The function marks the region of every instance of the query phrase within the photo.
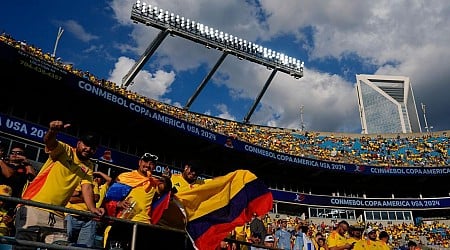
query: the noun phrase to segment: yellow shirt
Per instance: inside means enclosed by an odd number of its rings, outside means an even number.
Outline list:
[[[105,198],[107,191],[109,187],[109,184],[106,183],[102,185],[99,188],[99,199],[96,204],[96,205],[98,208],[102,206],[104,198]]]
[[[65,206],[76,188],[81,184],[92,184],[93,180],[93,168],[94,164],[90,160],[82,161],[76,156],[76,149],[63,142],[58,141],[58,145],[54,150],[50,151],[46,148],[46,152],[49,153],[49,157],[42,167],[38,174],[25,190],[22,196],[23,199],[31,200],[52,205]],[[60,216],[65,214],[55,210],[54,213]]]
[[[353,249],[354,250],[377,250],[384,249],[380,243],[380,241],[374,241],[366,239],[364,240],[358,241],[355,245]]]
[[[69,201],[66,206],[66,208],[67,208],[84,211],[89,211],[85,202],[73,203],[72,203]],[[95,181],[93,184],[93,191],[94,195],[99,195],[99,188],[97,183]],[[79,185],[76,189],[75,191],[77,191],[81,193],[81,185]]]
[[[133,170],[133,171],[120,174],[117,178],[118,182],[126,184],[132,186],[131,191],[125,199],[134,200],[136,203],[133,209],[132,215],[129,219],[135,221],[146,223],[150,223],[150,213],[152,201],[154,196],[156,192],[156,188],[157,182],[148,177],[143,176],[136,171],[138,170]]]
[[[357,239],[352,237],[350,237],[347,239],[347,243],[351,244],[355,243],[359,241],[361,241],[361,239]]]
[[[10,235],[12,228],[5,223],[3,222],[3,218],[7,213],[7,211],[2,208],[0,208],[0,236],[10,236]]]
[[[379,242],[381,249],[386,250],[390,250],[391,249],[389,245],[385,242],[380,240]]]
[[[343,236],[342,236],[336,231],[332,231],[328,237],[327,238],[327,244],[329,248],[331,247],[342,246],[346,244],[347,244],[347,238]]]

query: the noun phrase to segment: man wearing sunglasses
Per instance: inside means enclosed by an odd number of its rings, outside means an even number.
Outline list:
[[[17,145],[12,147],[8,160],[4,159],[0,161],[0,166],[2,169],[2,173],[6,180],[4,184],[6,184],[12,188],[12,197],[16,197],[20,198],[22,194],[23,189],[28,183],[28,182],[33,180],[36,175],[36,171],[25,155],[25,151],[23,147]]]
[[[355,243],[353,250],[376,250],[383,249],[383,247],[381,243],[382,242],[378,240],[377,229],[369,227],[366,231],[367,237],[367,239],[362,240]]]
[[[155,168],[158,157],[149,153],[145,153],[140,158],[138,162],[138,169],[131,171],[122,173],[116,178],[116,182],[127,185],[130,188],[128,192],[121,200],[116,202],[110,201],[106,203],[108,214],[113,213],[116,217],[148,224],[152,223],[151,212],[152,204],[154,197],[168,192],[172,187],[169,177],[157,177],[152,174]],[[111,226],[107,227],[105,235],[106,241],[106,247],[110,246],[112,242],[120,242],[120,246],[124,249],[130,249],[132,240],[133,225],[129,224],[113,222]],[[136,249],[144,249],[147,244],[145,240],[138,240],[136,243]],[[137,239],[145,239],[145,228],[138,230]],[[113,184],[108,191],[109,192],[115,188]]]

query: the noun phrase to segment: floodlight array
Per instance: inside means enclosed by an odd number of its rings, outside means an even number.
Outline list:
[[[187,18],[175,14],[157,7],[138,0],[133,6],[132,10],[131,19],[134,21],[163,30],[169,29],[171,33],[185,38],[204,45],[210,48],[215,48],[237,56],[240,59],[245,59],[268,67],[273,68],[298,78],[303,77],[303,72],[304,62],[300,60],[287,55],[246,40],[218,30],[214,28]]]

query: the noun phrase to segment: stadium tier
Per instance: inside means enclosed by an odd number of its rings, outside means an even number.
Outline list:
[[[449,214],[450,202],[450,182],[449,142],[448,131],[419,134],[383,135],[363,135],[311,131],[303,132],[290,129],[267,127],[231,121],[192,112],[141,96],[106,80],[96,78],[93,74],[55,60],[50,54],[2,34],[0,38],[0,66],[3,71],[0,95],[0,135],[3,140],[16,140],[35,148],[35,161],[42,163],[46,157],[42,150],[42,139],[50,120],[59,119],[72,124],[63,136],[69,142],[88,129],[101,134],[101,146],[96,157],[100,158],[105,150],[112,152],[114,165],[127,168],[135,165],[136,157],[144,152],[151,152],[160,156],[160,168],[166,165],[178,169],[185,160],[194,160],[206,167],[205,176],[218,176],[237,169],[249,169],[265,182],[273,191],[274,197],[280,204],[278,212],[312,213],[307,208],[320,207],[365,210],[414,210],[415,216],[432,215],[445,216]],[[328,209],[326,218],[334,218],[335,209]],[[295,208],[283,204],[302,205]],[[353,214],[352,219],[356,220],[357,214]]]

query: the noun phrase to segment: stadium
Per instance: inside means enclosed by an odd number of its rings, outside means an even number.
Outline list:
[[[57,119],[72,123],[62,138],[70,142],[88,130],[100,133],[101,143],[96,156],[97,167],[106,170],[112,177],[124,169],[133,167],[139,156],[148,151],[159,156],[157,171],[162,172],[163,167],[168,166],[175,171],[179,171],[186,160],[194,160],[205,167],[204,178],[219,176],[238,169],[248,169],[265,182],[273,192],[274,207],[270,215],[271,219],[305,217],[312,223],[319,224],[323,222],[330,225],[344,219],[352,223],[382,223],[386,225],[399,225],[403,223],[447,223],[450,216],[450,171],[448,130],[429,133],[391,134],[355,134],[297,130],[256,125],[227,120],[192,112],[141,96],[115,84],[98,78],[93,74],[55,60],[50,54],[32,46],[23,43],[3,33],[0,37],[0,66],[3,70],[3,87],[0,93],[0,141],[9,147],[17,142],[25,146],[29,157],[37,167],[48,158],[43,149],[42,139],[50,120]],[[397,160],[387,159],[380,148],[382,143],[392,145],[390,154],[397,156]],[[100,158],[105,150],[112,151],[113,163],[104,162]]]

